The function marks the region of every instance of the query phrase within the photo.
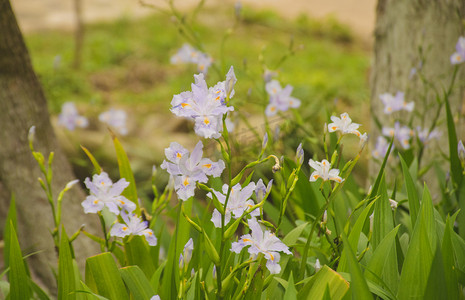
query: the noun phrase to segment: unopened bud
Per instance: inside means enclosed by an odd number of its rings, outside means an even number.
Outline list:
[[[28,140],[31,150],[32,152],[33,150],[33,143],[35,135],[35,131],[36,127],[35,126],[31,126],[28,133]],[[463,145],[462,146],[463,148]]]
[[[75,184],[79,182],[79,180],[77,179],[72,181],[71,181],[67,183],[64,190],[66,191],[72,188]]]
[[[398,204],[398,202],[392,199],[389,199],[390,205],[393,211],[394,210],[397,208]]]
[[[462,164],[465,164],[465,148],[463,143],[461,139],[458,144],[458,156]]]
[[[304,152],[302,147],[302,143],[301,142],[297,148],[296,153],[296,162],[298,166],[302,165],[304,160]]]

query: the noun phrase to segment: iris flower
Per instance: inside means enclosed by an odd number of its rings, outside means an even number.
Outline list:
[[[290,108],[296,108],[300,106],[301,102],[300,100],[291,96],[293,89],[292,85],[288,85],[283,89],[280,84],[277,80],[271,80],[266,84],[265,88],[270,97],[270,101],[265,111],[267,116],[272,116],[276,115],[278,111],[286,111]]]
[[[255,182],[251,182],[245,187],[243,189],[239,183],[232,187],[227,205],[225,209],[225,225],[229,223],[231,219],[231,215],[236,219],[240,218],[245,211],[255,205],[254,201],[250,199],[256,188]],[[225,204],[226,195],[228,190],[228,185],[224,184],[222,188],[223,193],[217,191],[213,191],[220,203]],[[221,228],[221,215],[217,209],[214,209],[211,220],[217,228]],[[259,209],[256,209],[249,214],[254,217],[259,215]],[[214,196],[210,193],[207,196],[211,198]]]
[[[90,194],[82,203],[85,213],[96,213],[102,210],[106,206],[110,211],[116,215],[120,215],[120,209],[124,209],[129,212],[131,212],[136,208],[136,204],[121,195],[122,191],[130,184],[122,177],[118,182],[114,183],[112,182],[107,173],[103,172],[102,173],[93,175],[92,181],[87,177],[84,182],[86,186],[90,191]]]
[[[148,228],[148,221],[142,221],[140,217],[139,217],[134,214],[129,214],[123,211],[122,210],[121,216],[125,223],[118,223],[114,224],[109,235],[123,238],[129,235],[135,235],[144,236],[150,246],[157,246],[157,239],[154,235],[152,230]]]
[[[191,119],[195,121],[194,129],[197,135],[206,138],[220,138],[223,127],[222,120],[224,114],[234,110],[233,106],[226,106],[225,99],[229,96],[234,95],[234,91],[233,87],[235,80],[234,72],[232,66],[225,81],[217,83],[214,87],[208,88],[204,78],[203,74],[194,75],[195,83],[191,85],[192,92],[184,92],[174,96],[171,102],[172,106],[171,110],[175,115]],[[227,81],[228,87],[225,86]]]
[[[402,110],[406,110],[410,112],[413,110],[414,106],[414,102],[409,102],[407,103],[404,99],[404,93],[399,91],[398,91],[395,96],[391,94],[387,93],[382,94],[379,96],[384,105],[384,113],[386,114],[390,114],[394,112]]]
[[[339,176],[339,170],[337,169],[331,169],[331,165],[330,162],[325,159],[323,161],[319,162],[312,160],[314,159],[309,159],[309,164],[315,171],[311,174],[310,178],[310,182],[316,181],[319,178],[323,179],[324,181],[328,180],[332,180],[340,183],[345,180],[343,179]]]
[[[279,264],[280,256],[279,252],[283,252],[287,254],[292,254],[287,246],[276,237],[276,235],[267,230],[263,231],[255,218],[248,220],[249,227],[251,230],[251,234],[242,235],[238,242],[233,242],[230,250],[236,253],[240,253],[244,247],[250,246],[247,251],[253,256],[263,253],[265,258],[267,261],[266,266],[271,274],[277,274],[282,270]]]
[[[80,115],[79,114],[73,102],[65,102],[62,106],[62,110],[58,117],[58,123],[63,126],[72,131],[73,130],[77,127],[84,128],[88,126],[88,119]]]
[[[361,133],[357,130],[360,126],[360,124],[354,123],[353,124],[351,119],[347,113],[340,114],[340,118],[335,116],[331,116],[331,120],[334,122],[328,125],[328,131],[331,132],[339,131],[343,134],[354,134],[360,137]]]
[[[386,136],[393,137],[393,136],[400,142],[401,146],[405,149],[409,149],[410,147],[410,140],[414,134],[413,130],[406,126],[401,126],[399,122],[396,122],[393,128],[387,127],[383,127],[382,130],[382,134]]]
[[[125,111],[111,108],[107,111],[104,112],[99,115],[99,120],[103,123],[104,123],[118,131],[121,135],[127,135],[128,131],[126,125],[127,115]]]
[[[377,139],[377,141],[375,145],[375,149],[372,152],[372,156],[377,159],[383,159],[387,153],[387,152],[389,145],[388,141],[383,137],[382,136],[378,136]]]
[[[171,143],[169,148],[165,149],[165,153],[168,161],[164,160],[160,167],[167,170],[168,173],[174,177],[174,181],[175,189],[179,198],[184,201],[195,195],[194,194],[197,182],[204,183],[208,181],[208,176],[219,177],[226,166],[223,161],[214,162],[207,158],[202,158],[203,152],[203,145],[201,141],[199,141],[190,155],[179,143]]]
[[[197,64],[198,70],[200,72],[206,74],[213,61],[213,59],[208,55],[194,48],[188,44],[184,44],[177,52],[176,54],[171,57],[170,61],[172,64],[187,63],[192,63]]]
[[[459,64],[465,61],[465,37],[459,37],[459,38],[456,45],[456,52],[452,54],[450,58],[451,64]]]

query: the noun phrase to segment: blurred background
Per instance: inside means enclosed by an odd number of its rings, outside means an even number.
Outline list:
[[[370,129],[368,80],[375,18],[375,1],[365,0],[338,1],[294,0],[290,2],[277,0],[261,1],[173,1],[173,7],[181,17],[177,19],[170,15],[168,1],[82,0],[44,0],[40,1],[14,0],[12,4],[27,43],[34,66],[45,91],[55,130],[80,179],[91,175],[92,167],[79,146],[86,146],[110,173],[117,174],[115,154],[105,125],[98,120],[99,114],[109,109],[125,110],[128,134],[121,137],[132,162],[137,181],[146,182],[149,191],[152,165],[159,165],[164,159],[164,150],[173,140],[192,148],[197,141],[191,130],[192,124],[171,114],[169,108],[173,96],[189,89],[197,70],[195,65],[172,65],[169,58],[187,41],[179,20],[184,20],[196,34],[205,52],[212,57],[218,68],[210,71],[206,78],[209,86],[223,79],[230,65],[234,66],[238,79],[234,104],[242,114],[233,117],[237,126],[235,130],[239,160],[247,160],[247,151],[255,153],[264,131],[263,109],[266,103],[260,88],[263,83],[263,73],[268,70],[284,85],[291,84],[294,88],[292,95],[303,102],[298,114],[288,118],[290,111],[269,122],[276,134],[273,152],[293,157],[296,146],[302,141],[310,156],[321,151],[321,138],[324,124],[332,113],[348,112],[354,121],[362,124],[362,133]],[[88,118],[90,124],[87,128],[70,131],[59,125],[57,120],[63,104],[70,101],[74,102],[80,114]],[[363,186],[367,167],[365,160],[357,169]],[[358,150],[358,141],[353,138],[353,152]],[[166,184],[167,174],[160,184]],[[250,148],[238,147],[246,143]],[[346,151],[351,151],[349,142]]]

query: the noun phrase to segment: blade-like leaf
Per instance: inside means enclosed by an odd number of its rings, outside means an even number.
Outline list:
[[[100,174],[102,172],[102,168],[101,167],[95,158],[88,149],[81,145],[81,149],[85,152],[88,157],[93,165],[97,174]]]
[[[374,209],[373,231],[372,240],[372,246],[374,251],[378,245],[384,238],[394,228],[392,210],[390,204],[385,180],[383,175],[379,188],[379,198],[376,202]],[[357,249],[353,245],[352,246],[353,249]]]
[[[366,281],[363,275],[359,264],[351,247],[347,237],[343,231],[342,233],[342,237],[344,245],[344,249],[347,249],[346,254],[347,252],[347,259],[350,272],[351,278],[350,288],[352,292],[352,299],[365,300],[372,300],[373,298],[370,292]]]
[[[140,216],[140,210],[139,203],[135,181],[133,173],[131,169],[129,161],[126,153],[121,144],[115,135],[111,132],[114,145],[117,157],[118,165],[121,178],[125,178],[129,182],[129,186],[123,191],[122,195],[135,203],[136,205],[135,213]]]
[[[125,286],[115,262],[111,254],[109,253],[104,253],[88,258],[86,261],[86,284],[90,287],[93,292],[97,294],[113,300],[117,300],[121,299],[125,300],[129,299]]]
[[[369,279],[375,283],[382,284],[386,284],[388,289],[394,293],[398,292],[397,291],[398,279],[399,275],[397,269],[396,240],[396,236],[400,226],[400,224],[384,237],[384,238],[379,244],[372,256],[365,271],[365,276],[367,280]]]
[[[348,239],[350,244],[353,249],[356,249],[359,241],[359,239],[365,223],[368,220],[371,209],[377,200],[375,200],[366,206],[360,215],[350,233]],[[347,255],[345,247],[342,252],[340,261],[338,267],[338,272],[349,272],[349,269],[347,261]]]
[[[68,299],[72,300],[76,299],[75,294],[73,293],[76,289],[75,284],[74,272],[73,261],[69,241],[65,231],[64,226],[62,226],[61,238],[60,245],[59,255],[58,274],[58,299]]]
[[[128,266],[130,267],[121,268],[120,271],[121,275],[131,294],[134,299],[150,299],[155,294],[149,281],[142,270],[137,266]]]
[[[403,171],[405,184],[407,192],[409,205],[412,228],[414,228],[416,222],[419,209],[420,206],[419,199],[416,187],[408,168],[408,167],[403,158],[399,155]]]
[[[125,243],[124,247],[126,255],[127,260],[129,265],[135,265],[139,266],[142,271],[144,272],[147,277],[151,277],[155,270],[151,255],[148,247],[151,247],[147,243],[144,237],[140,236],[133,236],[129,242]]]
[[[19,243],[14,226],[12,221],[10,221],[10,243],[9,248],[10,278],[10,293],[9,295],[10,299],[30,299],[32,295],[29,284],[30,279],[26,272],[25,263],[23,259]]]
[[[301,290],[300,290],[296,299],[300,299],[317,300],[324,299],[326,291],[326,287],[329,286],[330,294],[332,300],[338,300],[343,299],[349,289],[349,283],[339,274],[325,265],[324,265]]]
[[[289,277],[288,285],[286,289],[286,291],[284,295],[284,300],[292,300],[297,299],[297,291],[295,287],[293,275],[292,270]]]

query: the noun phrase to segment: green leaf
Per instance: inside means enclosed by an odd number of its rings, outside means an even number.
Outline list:
[[[129,183],[128,187],[123,191],[122,195],[136,204],[136,208],[135,211],[136,215],[140,215],[140,209],[135,180],[130,165],[127,155],[121,144],[114,134],[111,132],[114,145],[116,152],[119,170],[121,178],[125,178]]]
[[[93,165],[97,174],[100,174],[102,172],[102,168],[101,167],[95,158],[88,149],[81,145],[81,149],[85,152],[88,157]]]
[[[399,155],[402,166],[406,188],[407,190],[409,207],[410,211],[410,216],[411,220],[412,228],[414,228],[416,223],[418,213],[420,204],[418,194],[416,189],[415,184],[409,171],[408,167],[403,158]]]
[[[150,280],[151,285],[154,291],[158,291],[158,287],[160,283],[160,278],[163,271],[166,265],[167,261],[165,260],[157,269],[152,276]]]
[[[365,224],[369,218],[369,215],[372,207],[377,200],[375,200],[366,206],[358,218],[351,231],[348,239],[351,247],[356,249],[358,244],[361,233]],[[349,268],[347,260],[347,251],[345,247],[341,254],[340,261],[338,267],[338,272],[348,272]]]
[[[121,275],[133,298],[134,299],[150,299],[155,294],[149,281],[142,270],[137,266],[128,266],[130,267],[121,268],[120,271]]]
[[[6,269],[8,268],[10,264],[9,260],[10,255],[10,251],[7,249],[10,249],[11,239],[11,227],[13,227],[16,231],[17,227],[17,222],[16,203],[14,194],[12,194],[10,202],[10,204],[7,216],[4,231],[4,245],[5,249],[4,254],[4,268]],[[8,277],[10,276],[8,273]]]
[[[89,296],[85,299],[89,299],[106,300],[110,300],[107,298],[94,293],[85,283],[81,281],[81,285],[83,289],[84,290],[78,290],[75,292],[79,295],[80,294],[86,294],[86,296]]]
[[[347,252],[347,259],[350,272],[351,278],[350,288],[352,292],[352,299],[365,300],[372,300],[373,298],[370,292],[366,281],[363,275],[358,262],[353,251],[346,235],[343,231],[342,234],[342,238],[344,245],[344,250],[347,249],[346,254]]]
[[[10,299],[30,299],[32,295],[29,284],[30,279],[26,271],[25,263],[23,259],[18,239],[15,230],[14,225],[12,220],[10,220],[10,243],[9,247],[10,279],[10,293],[9,295]]]
[[[155,268],[150,253],[149,246],[143,236],[132,236],[130,240],[124,245],[128,265],[138,265],[147,277],[151,277],[154,272],[155,272]]]
[[[284,295],[284,300],[292,300],[297,299],[297,291],[295,287],[293,275],[292,270],[289,277],[288,285],[286,289],[286,291]]]
[[[30,285],[32,290],[36,296],[37,299],[42,300],[50,300],[51,298],[46,294],[44,290],[31,280],[30,282],[29,280]]]
[[[390,204],[385,180],[383,175],[378,192],[378,194],[380,197],[376,202],[374,209],[373,225],[372,246],[374,250],[388,233],[394,228],[392,210]],[[353,245],[352,246],[353,249],[357,249]]]
[[[58,271],[58,299],[76,299],[75,294],[73,293],[76,289],[75,282],[73,262],[71,250],[68,238],[65,231],[64,226],[62,226],[61,239],[60,243]]]
[[[89,258],[86,261],[86,269],[85,271],[86,283],[93,292],[112,300],[129,299],[125,286],[113,257],[110,253],[106,252]]]
[[[349,283],[339,274],[330,268],[326,265],[324,265],[299,292],[296,299],[300,299],[319,300],[325,298],[326,291],[326,287],[329,286],[330,294],[332,300],[338,300],[343,299],[349,289]]]
[[[460,287],[458,283],[457,275],[455,269],[455,263],[454,250],[453,246],[452,241],[453,230],[451,224],[451,218],[448,216],[446,220],[445,229],[442,245],[441,249],[443,258],[445,281],[447,285],[448,295],[450,299],[459,299]]]
[[[401,274],[398,291],[398,299],[423,299],[431,269],[434,257],[433,249],[436,249],[436,234],[435,223],[431,198],[425,185],[423,199],[420,208],[419,216],[414,228],[410,243],[405,258]]]
[[[385,284],[389,290],[395,293],[397,292],[398,280],[399,276],[397,268],[396,240],[396,236],[401,225],[399,225],[388,233],[380,243],[374,252],[365,271],[365,278],[379,284]]]
[[[385,156],[378,174],[374,185],[373,186],[372,190],[368,198],[371,199],[378,193],[378,188],[381,181],[381,179],[384,174],[384,170],[387,163],[388,158],[391,153],[392,145],[393,147],[394,138],[392,138],[387,151],[387,155]]]

